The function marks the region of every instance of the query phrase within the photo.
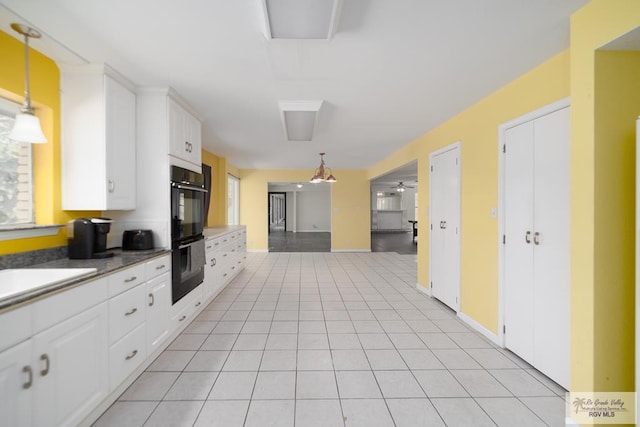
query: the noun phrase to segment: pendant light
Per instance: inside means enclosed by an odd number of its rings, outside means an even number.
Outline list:
[[[321,162],[319,167],[315,170],[314,175],[310,180],[310,183],[314,183],[327,182],[332,183],[337,182],[337,179],[333,176],[331,168],[326,167],[323,157],[326,153],[319,153],[321,157]],[[328,173],[328,176],[325,174]]]
[[[16,115],[14,126],[8,138],[17,142],[30,143],[46,143],[47,141],[42,131],[38,117],[35,116],[31,103],[29,85],[29,38],[40,38],[41,34],[33,28],[22,24],[12,23],[11,28],[24,36],[25,40],[25,100],[20,113]]]

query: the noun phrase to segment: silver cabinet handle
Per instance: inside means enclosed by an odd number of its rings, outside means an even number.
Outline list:
[[[227,275],[227,273],[225,273],[224,272],[223,277],[226,277]]]
[[[111,179],[109,179],[108,182],[108,190],[111,194],[112,193],[115,191],[115,182]]]
[[[201,304],[200,300],[199,303],[198,301],[195,305],[195,307],[199,307]]]
[[[153,293],[149,293],[148,295],[150,299],[149,306],[153,306],[155,301],[154,295]]]
[[[156,266],[156,270],[160,270],[165,268],[165,265],[163,264],[159,266]]]
[[[212,267],[216,265],[217,263],[217,261],[215,257],[213,258],[212,259]]]
[[[124,283],[129,283],[138,279],[136,278],[138,277],[134,276],[130,277],[132,278],[126,279],[125,278]]]
[[[185,320],[186,319],[186,315],[184,315],[178,320],[181,322]]]
[[[40,360],[45,362],[45,368],[39,372],[41,376],[45,376],[49,373],[50,369],[50,360],[48,355],[47,354],[43,354],[40,356]]]
[[[534,243],[535,245],[539,245],[540,243],[540,234],[539,232],[535,232],[534,235]]]
[[[206,245],[206,250],[212,249],[213,246],[209,245],[207,247]]]
[[[22,370],[23,372],[27,374],[28,378],[27,382],[22,385],[23,390],[24,389],[30,389],[33,383],[33,372],[31,366],[24,366]]]
[[[136,356],[138,352],[137,350],[133,350],[133,352],[125,357],[125,360],[129,360]]]
[[[525,242],[528,244],[532,243],[531,242],[531,231],[527,230],[525,236]]]
[[[137,308],[132,308],[131,310],[125,313],[125,316],[129,316],[137,312]]]

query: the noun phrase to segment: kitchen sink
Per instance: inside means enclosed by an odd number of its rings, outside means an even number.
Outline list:
[[[40,269],[30,268],[22,268],[20,269],[10,269],[0,270],[0,299],[11,297],[21,294],[26,293],[42,288],[54,285],[59,285],[97,274],[97,268],[44,268]]]

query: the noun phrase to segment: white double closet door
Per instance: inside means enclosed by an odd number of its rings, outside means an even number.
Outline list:
[[[570,294],[569,137],[569,106],[505,130],[504,171],[504,304],[505,346],[565,388],[569,387],[570,311]]]
[[[460,148],[459,144],[454,144],[430,155],[430,266],[429,264],[431,295],[458,312],[460,305]]]

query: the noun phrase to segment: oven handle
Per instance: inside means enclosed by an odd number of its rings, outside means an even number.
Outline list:
[[[209,191],[208,190],[198,187],[185,185],[181,184],[172,183],[171,186],[179,189],[183,189],[197,191],[206,193]]]
[[[178,246],[178,248],[179,250],[187,248],[192,246],[195,242],[191,242],[183,245]]]

